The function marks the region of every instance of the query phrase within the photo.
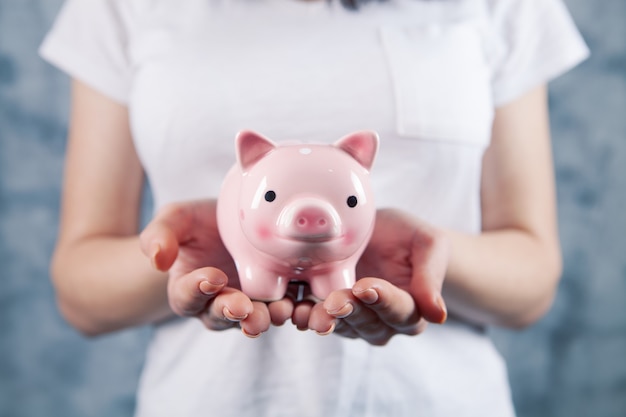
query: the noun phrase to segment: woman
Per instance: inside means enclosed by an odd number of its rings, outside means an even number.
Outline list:
[[[177,4],[167,1],[69,0],[41,49],[44,56],[74,77],[60,235],[51,269],[61,309],[68,321],[89,336],[147,323],[157,323],[139,389],[137,415],[310,416],[431,416],[514,416],[504,364],[484,333],[487,324],[521,328],[540,318],[550,306],[561,273],[545,84],[586,57],[587,51],[560,0],[438,1],[396,0],[365,3],[355,12],[334,2],[286,0],[195,0]],[[253,301],[238,290],[233,262],[221,243],[215,225],[215,200],[223,177],[233,161],[233,137],[242,128],[252,128],[275,140],[333,141],[353,130],[374,129],[381,135],[381,148],[371,177],[379,209],[375,233],[358,267],[360,279],[352,289],[335,291],[323,303],[289,296],[272,304]],[[152,186],[157,214],[140,236],[138,220],[144,172]]]

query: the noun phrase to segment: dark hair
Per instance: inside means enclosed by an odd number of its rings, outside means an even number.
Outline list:
[[[357,10],[360,6],[365,4],[371,1],[376,1],[383,2],[387,0],[339,0],[343,7],[350,10]]]

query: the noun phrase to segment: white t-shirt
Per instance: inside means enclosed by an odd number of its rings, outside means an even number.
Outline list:
[[[273,139],[331,142],[354,130],[373,129],[381,135],[381,148],[371,175],[378,205],[404,209],[434,224],[472,233],[480,232],[480,182],[482,154],[489,143],[494,109],[564,72],[585,58],[588,52],[561,0],[467,0],[445,1],[395,0],[368,3],[357,12],[345,10],[337,2],[284,0],[69,0],[42,46],[41,55],[64,70],[129,108],[135,144],[153,189],[156,208],[168,202],[216,196],[225,173],[234,161],[234,135],[243,128],[253,129]],[[137,416],[429,416],[514,416],[504,363],[482,330],[454,320],[442,326],[432,325],[419,337],[397,336],[385,347],[373,347],[362,341],[297,331],[290,325],[275,327],[258,339],[247,339],[237,331],[210,332],[197,319],[176,319],[156,326],[139,387]]]

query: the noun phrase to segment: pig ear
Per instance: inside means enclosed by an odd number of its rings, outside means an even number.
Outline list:
[[[375,159],[379,144],[378,133],[371,131],[360,131],[358,132],[352,133],[338,140],[334,145],[351,155],[356,160],[369,171]]]
[[[244,131],[239,132],[236,138],[236,148],[237,160],[243,172],[246,172],[264,156],[275,148],[276,144],[256,132],[244,130]]]

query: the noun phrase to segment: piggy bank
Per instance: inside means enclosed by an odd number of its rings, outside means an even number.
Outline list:
[[[329,293],[337,289],[353,287],[355,280],[355,267],[372,234],[376,210],[369,181],[369,172],[378,149],[378,136],[375,132],[363,131],[345,136],[333,144],[277,144],[253,131],[241,131],[236,138],[236,151],[237,161],[224,180],[217,204],[217,219],[219,232],[225,246],[235,261],[242,290],[253,300],[271,301],[283,298],[290,281],[306,281],[315,297],[325,299]]]

